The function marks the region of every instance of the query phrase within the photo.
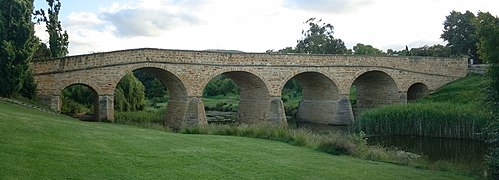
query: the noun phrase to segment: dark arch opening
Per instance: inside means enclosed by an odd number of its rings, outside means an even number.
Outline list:
[[[164,69],[149,67],[136,69],[124,76],[117,85],[115,92],[115,98],[114,102],[115,106],[115,121],[121,123],[158,124],[173,127],[180,127],[183,122],[184,113],[188,103],[186,99],[187,95],[186,89],[180,79],[170,72]],[[135,107],[121,108],[128,103],[118,99],[132,100],[136,103],[141,101],[136,96],[140,96],[144,98],[142,105],[138,105]],[[125,90],[128,86],[134,86],[129,82],[135,82],[139,81],[142,88],[135,88],[135,91]]]
[[[85,84],[81,84],[73,84],[66,87],[62,90],[61,95],[62,93],[61,100],[62,100],[61,113],[67,115],[86,121],[97,121],[98,119],[99,108],[98,101],[98,95],[96,91],[91,87]]]
[[[394,80],[387,74],[383,72],[379,71],[370,71],[361,75],[355,79],[351,88],[352,107],[354,112],[355,116],[366,110],[373,108],[376,108],[381,106],[400,102],[400,98],[398,92],[397,86]]]
[[[408,102],[411,102],[424,97],[428,95],[429,94],[429,90],[427,86],[424,84],[420,83],[416,83],[412,85],[411,85],[408,90],[407,93],[407,98]]]
[[[208,123],[224,123],[231,122],[251,124],[266,121],[268,116],[270,96],[267,88],[264,82],[257,76],[251,73],[242,71],[229,71],[215,77],[205,86],[203,94],[203,100],[208,118]],[[214,114],[221,111],[238,112],[234,115],[228,114],[223,115],[222,119],[218,118],[212,118],[212,116],[221,115],[219,114]]]
[[[288,120],[288,124],[292,125],[295,121],[298,128],[312,124],[344,125],[349,122],[343,122],[342,118],[338,118],[338,112],[339,92],[335,83],[329,78],[321,73],[313,72],[306,72],[296,75],[287,82],[283,89],[282,96],[285,106],[286,117],[293,116],[294,122]],[[292,91],[297,91],[301,89],[303,92],[289,92]],[[297,99],[296,95],[303,95]],[[291,87],[295,90],[288,88],[286,87]],[[295,86],[301,86],[298,88]]]

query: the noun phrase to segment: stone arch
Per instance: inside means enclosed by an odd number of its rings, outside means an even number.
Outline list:
[[[240,123],[246,123],[251,124],[269,120],[270,97],[270,93],[266,83],[263,79],[253,73],[246,71],[237,71],[227,71],[214,75],[212,78],[216,77],[218,75],[223,75],[233,80],[238,86],[240,90],[239,103],[239,108],[237,114],[237,121]],[[203,89],[205,88],[209,81],[209,80],[204,84]]]
[[[407,101],[409,102],[414,101],[420,98],[422,98],[426,96],[430,93],[428,86],[422,83],[418,82],[419,83],[415,83],[410,86],[407,91]]]
[[[341,125],[350,124],[352,118],[345,116],[342,112],[350,107],[347,100],[347,106],[343,106],[339,97],[339,91],[335,82],[330,78],[320,72],[308,71],[294,75],[288,81],[293,79],[299,82],[303,91],[303,96],[301,101],[300,101],[296,115],[296,119],[297,125],[308,123],[320,124]],[[285,82],[280,86],[284,87]]]
[[[187,90],[184,84],[179,77],[174,74],[170,71],[158,67],[152,66],[134,66],[128,70],[124,71],[119,75],[121,76],[115,84],[113,88],[115,89],[119,82],[128,72],[132,72],[136,70],[139,70],[150,74],[157,78],[161,81],[168,91],[170,96],[169,96],[166,116],[164,120],[164,125],[169,127],[176,128],[180,127],[186,123],[185,115],[189,105],[189,102]]]
[[[62,106],[64,106],[63,98],[63,94],[65,90],[73,86],[77,86],[80,85],[85,87],[89,89],[91,92],[93,96],[93,108],[94,114],[90,116],[84,115],[78,115],[75,117],[81,120],[91,121],[95,121],[100,120],[99,114],[100,110],[99,101],[99,96],[97,91],[91,86],[87,84],[83,83],[71,83],[73,84],[63,85],[59,93],[59,100],[61,103],[61,109],[60,109],[62,112]]]
[[[352,85],[356,87],[356,102],[354,106],[354,113],[357,114],[367,109],[376,108],[381,106],[400,102],[400,97],[397,84],[393,78],[387,73],[382,71],[376,70],[368,71],[356,77]]]

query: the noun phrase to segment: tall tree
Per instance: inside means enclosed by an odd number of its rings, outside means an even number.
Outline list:
[[[452,11],[446,18],[444,22],[444,28],[441,38],[448,42],[447,46],[451,48],[453,54],[458,55],[466,55],[476,63],[482,63],[478,55],[477,48],[478,39],[475,32],[476,30],[474,23],[475,19],[475,15],[469,11],[462,13],[456,11]]]
[[[365,45],[361,43],[357,43],[353,48],[354,54],[361,55],[375,55],[384,54],[383,51],[373,47],[374,46],[369,45]]]
[[[334,33],[334,28],[331,24],[327,24],[315,18],[310,18],[304,23],[309,25],[309,30],[302,30],[303,38],[297,41],[297,44],[295,50],[298,53],[303,53],[326,54],[343,54],[347,52],[347,48],[346,47],[341,39],[335,39],[333,35]]]
[[[47,31],[49,35],[49,46],[52,58],[57,58],[66,56],[68,53],[69,38],[68,37],[67,31],[63,31],[61,23],[59,20],[59,13],[61,8],[61,4],[60,0],[46,0],[48,4],[49,8],[47,10],[47,15],[44,9],[41,9],[34,12],[34,14],[38,16],[38,23],[43,22],[46,24]],[[48,13],[48,18],[47,16]]]
[[[31,71],[28,64],[32,57],[37,47],[37,42],[34,33],[34,29],[32,21],[33,1],[31,0],[0,0],[0,45],[0,96],[8,97],[19,93],[30,98],[34,97],[36,85],[33,79]]]
[[[479,43],[478,52],[481,58],[486,62],[490,64],[489,70],[487,73],[491,87],[487,98],[490,103],[492,112],[494,115],[494,119],[486,129],[490,137],[489,141],[492,145],[492,149],[488,157],[488,161],[491,179],[499,179],[499,18],[495,17],[488,13],[479,12],[477,16],[476,27],[477,25],[477,37],[479,37]]]

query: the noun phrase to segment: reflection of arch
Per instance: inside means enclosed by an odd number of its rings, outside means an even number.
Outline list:
[[[243,71],[231,71],[222,73],[225,76],[233,80],[238,86],[240,90],[240,99],[237,120],[242,123],[253,123],[261,121],[266,121],[268,117],[269,105],[270,98],[269,91],[265,83],[261,78],[254,74],[249,72]]]
[[[413,101],[426,96],[429,94],[429,90],[427,86],[425,84],[421,83],[416,83],[412,85],[411,85],[407,91],[407,100],[409,101]]]
[[[81,98],[91,98],[93,102],[92,103],[94,108],[94,112],[92,116],[81,115],[77,115],[77,117],[81,120],[90,120],[94,121],[99,120],[99,116],[98,118],[99,113],[98,94],[96,90],[92,87],[89,85],[81,83],[73,83],[75,84],[70,84],[66,86],[64,86],[60,92],[61,95],[60,96],[62,104],[62,106],[64,106],[62,97],[65,90],[67,90],[72,87],[77,86],[83,86],[90,90],[91,94],[92,97],[88,97],[85,95],[81,94],[80,97]],[[82,102],[77,102],[80,103]]]
[[[357,95],[356,108],[360,111],[365,109],[374,108],[389,104],[400,102],[400,98],[398,92],[397,84],[396,83],[391,76],[384,72],[380,71],[369,71],[364,73],[357,77],[353,83],[357,90]]]
[[[351,119],[340,113],[345,111],[345,109],[349,109],[349,106],[341,105],[339,99],[339,90],[333,80],[321,73],[315,72],[303,72],[291,78],[299,82],[303,90],[303,96],[298,108],[296,119],[297,122],[307,122],[338,125],[349,124]]]
[[[166,70],[160,68],[152,67],[142,67],[133,70],[139,70],[148,73],[152,75],[162,82],[162,83],[167,89],[169,93],[169,98],[168,102],[167,111],[164,123],[165,126],[174,127],[180,127],[184,121],[184,116],[188,105],[187,96],[187,92],[186,88],[182,82],[177,76],[170,72]],[[123,75],[120,80],[125,76]]]

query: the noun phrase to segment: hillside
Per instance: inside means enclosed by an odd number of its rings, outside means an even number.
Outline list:
[[[258,139],[222,136],[176,134],[161,131],[114,124],[84,122],[62,116],[54,115],[0,101],[0,179],[161,179],[275,179],[329,179],[333,177],[337,179],[421,179],[429,177],[435,179],[465,179],[469,178],[444,172],[424,170],[390,164],[362,160],[346,156],[334,156],[304,148],[296,147],[283,143]]]

